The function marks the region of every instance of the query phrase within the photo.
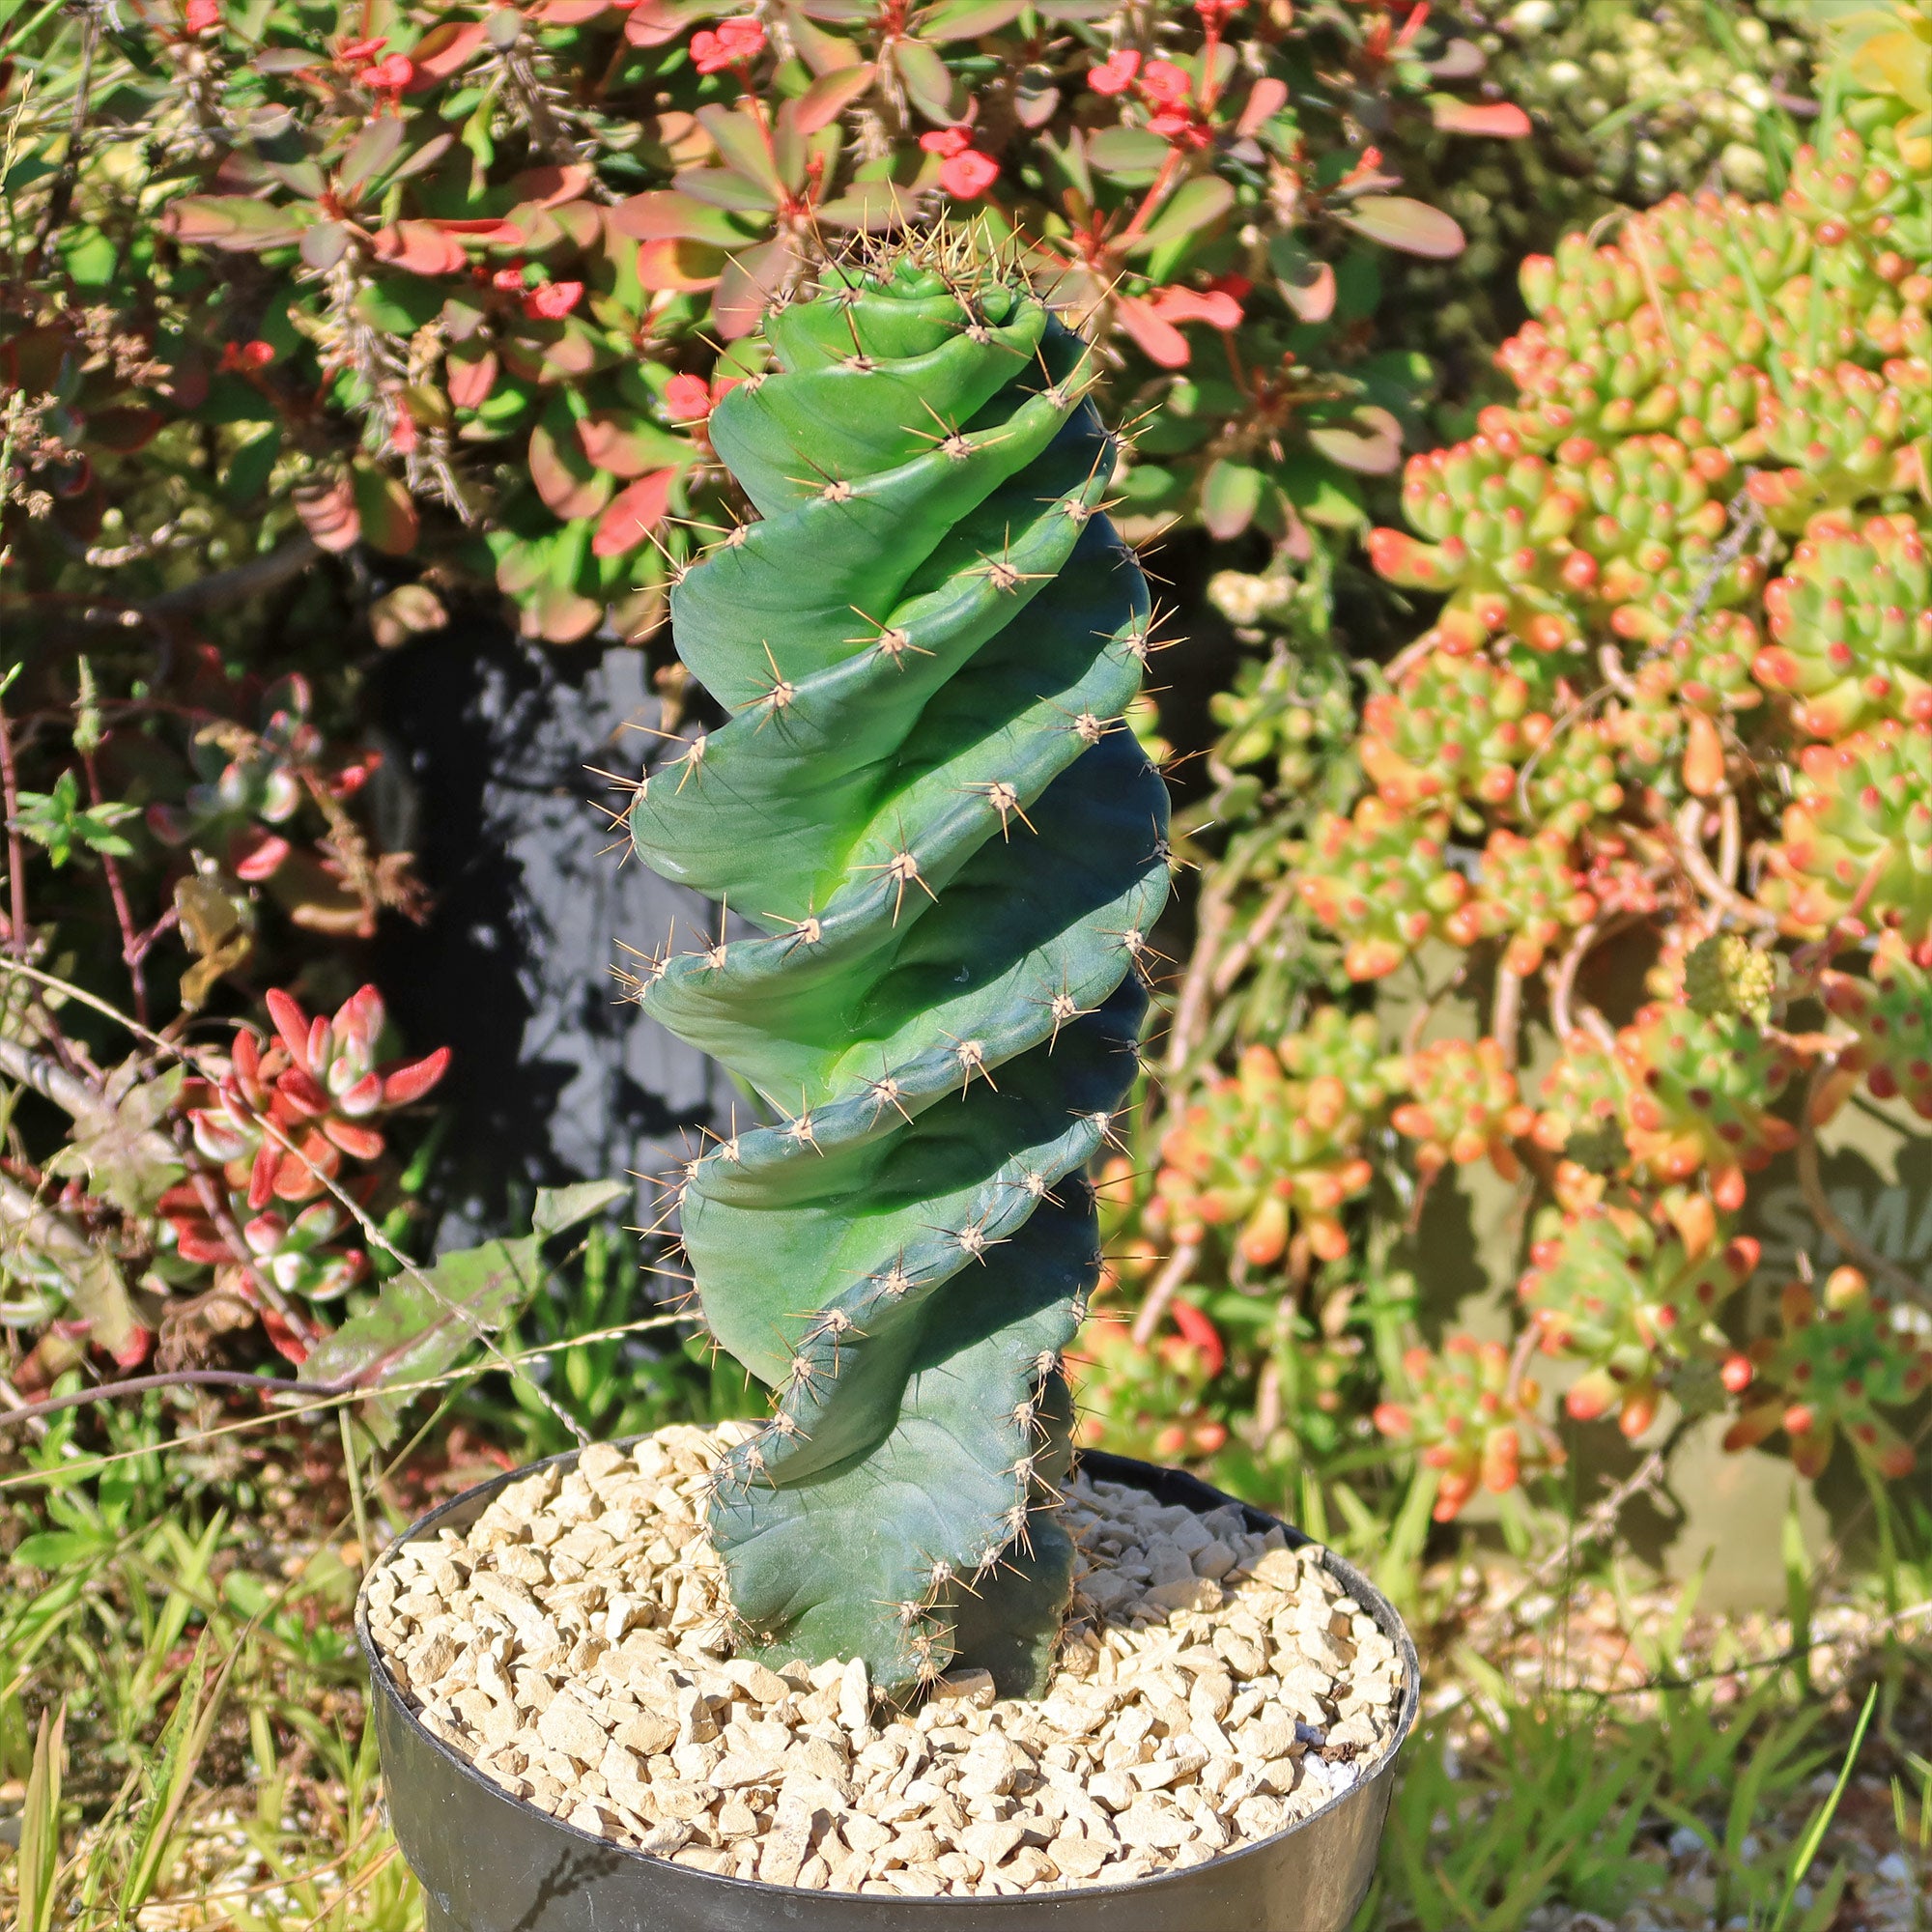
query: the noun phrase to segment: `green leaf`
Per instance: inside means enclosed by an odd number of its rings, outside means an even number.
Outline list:
[[[1461,253],[1466,241],[1454,217],[1429,204],[1405,196],[1366,196],[1335,211],[1339,220],[1366,238],[1406,253],[1431,259],[1450,259]]]
[[[298,1371],[298,1380],[309,1383],[349,1384],[371,1394],[365,1414],[383,1441],[390,1438],[407,1398],[384,1396],[384,1389],[435,1378],[455,1365],[480,1338],[496,1333],[516,1319],[548,1275],[541,1255],[542,1242],[603,1210],[629,1192],[620,1181],[601,1180],[537,1191],[531,1235],[442,1255],[428,1270],[409,1270],[390,1279],[368,1309],[348,1321],[313,1350]]]
[[[165,230],[183,244],[210,246],[232,252],[253,252],[300,241],[311,220],[307,211],[283,208],[246,196],[185,197],[171,205],[164,221]]]
[[[943,0],[943,4],[930,8],[920,16],[917,29],[923,39],[937,42],[973,40],[998,31],[1015,21],[1022,10],[1023,0]]]
[[[1262,472],[1252,465],[1222,457],[1210,466],[1203,479],[1201,520],[1210,535],[1223,542],[1238,535],[1248,527],[1259,506],[1264,479]]]
[[[1220,176],[1203,175],[1185,182],[1167,201],[1127,252],[1140,254],[1192,241],[1217,220],[1234,205],[1235,188]],[[1151,272],[1155,282],[1167,280],[1167,275],[1157,270]]]
[[[55,1923],[61,1858],[61,1801],[66,1706],[64,1699],[57,1713],[42,1712],[22,1809],[15,1881],[17,1911],[14,1922],[19,1932],[51,1932]]]
[[[120,1538],[103,1527],[99,1532],[77,1530],[41,1532],[26,1538],[13,1550],[11,1561],[22,1566],[51,1572],[64,1570],[71,1565],[110,1554],[119,1546]]]
[[[900,75],[915,103],[932,119],[943,123],[954,120],[960,98],[959,85],[937,49],[920,41],[909,40],[898,43],[893,53]]]
[[[1350,479],[1338,473],[1331,465],[1313,455],[1304,453],[1287,457],[1273,471],[1274,479],[1288,499],[1306,520],[1324,527],[1346,530],[1355,528],[1366,521],[1366,510],[1359,492]]]
[[[1103,128],[1088,138],[1086,151],[1089,163],[1102,175],[1124,184],[1137,185],[1152,182],[1169,152],[1167,143],[1145,129],[1117,126]]]
[[[604,1209],[627,1198],[630,1189],[620,1180],[607,1179],[577,1183],[556,1189],[539,1188],[532,1214],[533,1231],[537,1236],[547,1237],[558,1235],[601,1213]]]

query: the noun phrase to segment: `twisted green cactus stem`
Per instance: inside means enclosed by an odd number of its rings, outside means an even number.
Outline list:
[[[1095,1210],[1084,1174],[1130,1083],[1146,997],[1136,969],[1168,890],[1165,789],[1121,717],[1141,684],[1151,618],[1143,573],[1100,511],[1113,448],[1084,392],[1088,351],[1028,290],[930,254],[877,272],[841,271],[764,325],[775,372],[732,390],[710,419],[713,442],[759,514],[683,578],[671,599],[678,653],[732,719],[651,780],[631,813],[636,848],[659,871],[729,906],[753,931],[660,963],[642,996],[646,1009],[738,1074],[778,1117],[694,1160],[682,1190],[682,1236],[715,1338],[776,1392],[772,1421],[725,1462],[709,1517],[746,1639],[772,1659],[864,1657],[876,1686],[901,1695],[955,1661],[988,1666],[1004,1693],[1040,1686],[1070,1589],[1071,1547],[1051,1510],[1069,1454],[1070,1404],[1060,1363],[1099,1268]]]

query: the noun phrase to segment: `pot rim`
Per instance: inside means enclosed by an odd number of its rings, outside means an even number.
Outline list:
[[[1326,1568],[1394,1642],[1405,1672],[1404,1695],[1391,1740],[1369,1773],[1284,1830],[1220,1852],[1196,1864],[1109,1885],[1075,1885],[1050,1894],[1017,1893],[1015,1902],[1036,1902],[1043,1895],[1077,1899],[1146,1895],[1151,1890],[1265,1852],[1362,1795],[1389,1775],[1417,1719],[1420,1697],[1421,1662],[1406,1627],[1383,1594],[1334,1550],[1253,1503],[1235,1497],[1183,1470],[1090,1448],[1079,1452],[1075,1463],[1104,1481],[1124,1482],[1202,1513],[1232,1503],[1264,1527],[1281,1527],[1291,1548],[1315,1548]],[[582,1844],[645,1867],[668,1866],[672,1861],[580,1828],[520,1798],[484,1774],[422,1721],[408,1693],[394,1679],[367,1626],[367,1591],[384,1558],[402,1543],[433,1537],[441,1520],[461,1509],[480,1510],[511,1483],[556,1464],[574,1464],[587,1444],[514,1468],[460,1492],[414,1520],[370,1563],[356,1596],[355,1637],[370,1670],[373,1692],[387,1698],[400,1719],[454,1770],[497,1798],[520,1806]],[[717,1873],[692,1871],[688,1874],[711,1884],[753,1893],[823,1898],[827,1892]],[[908,1910],[988,1906],[994,1895],[944,1895],[900,1900]],[[611,1441],[610,1447],[625,1451],[659,1432],[651,1431]]]

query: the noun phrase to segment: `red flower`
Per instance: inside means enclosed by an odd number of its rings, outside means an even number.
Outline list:
[[[1177,107],[1186,100],[1191,91],[1191,79],[1184,69],[1167,59],[1149,62],[1140,77],[1143,92],[1150,101],[1160,107]]]
[[[185,32],[192,37],[218,26],[220,19],[219,0],[185,0],[183,18]]]
[[[385,36],[346,43],[337,50],[336,58],[339,64],[351,67],[366,65],[388,43]]]
[[[1207,28],[1217,31],[1223,27],[1230,16],[1243,8],[1247,0],[1195,0],[1195,10]]]
[[[674,419],[692,421],[701,420],[710,414],[714,401],[710,387],[700,376],[679,373],[668,380],[664,392],[664,404],[667,411]]]
[[[691,46],[695,66],[699,73],[709,74],[751,61],[765,47],[767,38],[766,29],[762,22],[751,16],[738,16],[722,21],[716,31],[702,30],[693,36]]]
[[[1092,90],[1104,96],[1118,96],[1128,89],[1140,68],[1142,57],[1138,51],[1120,48],[1103,62],[1090,69],[1088,84]]]
[[[274,351],[268,342],[258,339],[253,339],[244,344],[223,343],[218,367],[223,372],[242,372],[265,367],[273,360]]]
[[[947,193],[959,200],[975,199],[983,194],[1000,176],[999,164],[983,153],[969,148],[945,160],[940,170],[940,184]]]
[[[529,290],[523,297],[523,311],[529,319],[554,321],[567,317],[574,309],[583,295],[583,283],[573,281],[559,281]]]
[[[360,76],[362,83],[374,92],[399,94],[407,88],[414,77],[414,65],[407,56],[399,54],[389,56],[367,70]]]
[[[511,293],[521,293],[525,288],[523,264],[518,262],[512,265],[498,269],[489,275],[490,285],[500,292]]]
[[[956,126],[931,131],[921,136],[920,145],[922,150],[950,159],[965,152],[970,144],[970,137],[964,128]]]

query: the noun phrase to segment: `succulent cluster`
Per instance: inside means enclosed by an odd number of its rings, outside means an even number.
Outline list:
[[[1362,1150],[1365,1136],[1409,1081],[1402,1061],[1381,1051],[1373,1015],[1347,1018],[1338,1008],[1327,1008],[1310,1028],[1273,1049],[1258,1043],[1244,1051],[1236,1074],[1212,1082],[1162,1140],[1160,1168],[1142,1223],[1151,1238],[1199,1245],[1214,1228],[1228,1230],[1241,1261],[1261,1268],[1279,1263],[1296,1231],[1316,1256],[1333,1261],[1349,1249],[1339,1210],[1367,1188],[1373,1170]]]
[[[363,1250],[340,1242],[350,1224],[331,1188],[355,1163],[346,1184],[364,1193],[387,1146],[381,1122],[385,1114],[422,1099],[440,1081],[450,1061],[447,1047],[412,1061],[384,1058],[390,1041],[383,1000],[374,985],[365,985],[329,1017],[309,1017],[290,994],[271,988],[267,1000],[276,1037],[265,1045],[250,1029],[238,1031],[225,1074],[189,1081],[182,1094],[196,1151],[220,1174],[220,1190],[212,1191],[207,1174],[182,1180],[161,1196],[158,1204],[181,1260],[215,1268],[215,1289],[260,1307],[262,1275],[302,1305],[337,1300],[364,1274]],[[276,1345],[299,1362],[308,1351],[272,1306],[262,1310]]]
[[[1383,1402],[1375,1411],[1375,1423],[1383,1435],[1413,1449],[1423,1466],[1436,1473],[1436,1487],[1433,1514],[1436,1520],[1451,1520],[1481,1488],[1499,1494],[1514,1489],[1525,1473],[1560,1464],[1563,1451],[1536,1418],[1541,1390],[1533,1378],[1513,1374],[1509,1352],[1500,1343],[1452,1335],[1439,1353],[1417,1348],[1407,1352],[1403,1365],[1412,1390],[1406,1400]]]
[[[1878,1413],[1912,1398],[1924,1368],[1862,1283],[1907,1288],[1901,1269],[1861,1249],[1818,1188],[1814,1133],[1859,1084],[1932,1117],[1932,577],[1925,560],[1932,401],[1932,245],[1900,99],[1854,93],[1794,157],[1780,197],[1679,196],[1522,265],[1527,323],[1495,355],[1518,397],[1484,409],[1469,439],[1408,463],[1401,500],[1408,528],[1374,531],[1369,558],[1385,580],[1432,599],[1428,627],[1362,705],[1356,787],[1287,849],[1281,872],[1313,931],[1332,942],[1355,1030],[1420,968],[1431,1043],[1399,1057],[1384,1116],[1364,1115],[1320,1156],[1350,1182],[1314,1250],[1336,1281],[1366,1265],[1378,1169],[1434,1178],[1485,1158],[1542,1201],[1520,1297],[1537,1345],[1579,1370],[1564,1404],[1574,1423],[1612,1416],[1632,1437],[1651,1430],[1673,1385],[1696,1407],[1718,1387],[1740,1405],[1734,1447],[1782,1432],[1802,1471],[1815,1474],[1840,1427],[1880,1470],[1896,1472],[1908,1452]],[[1283,1253],[1284,1201],[1305,1182],[1314,1122],[1298,1091],[1270,1070],[1302,1051],[1291,1034],[1196,1095],[1168,1135],[1151,1227],[1198,1240],[1222,1204],[1242,1228],[1250,1272]],[[1488,1350],[1407,1355],[1413,1401],[1390,1396],[1376,1420],[1438,1472],[1438,1515],[1529,1465],[1525,1384]],[[1857,1271],[1786,1295],[1771,1330],[1741,1354],[1724,1329],[1758,1251],[1741,1227],[1758,1174],[1790,1152],[1824,1232]],[[1474,995],[1488,1007],[1463,1030],[1442,1021]],[[1540,1062],[1534,1105],[1518,1088],[1519,1060]],[[1319,998],[1309,1037],[1340,1024]]]
[[[1671,1374],[1692,1359],[1719,1360],[1729,1355],[1729,1343],[1715,1319],[1729,1295],[1747,1279],[1757,1263],[1757,1243],[1744,1236],[1721,1241],[1709,1216],[1697,1214],[1690,1202],[1662,1202],[1653,1212],[1634,1203],[1595,1201],[1565,1210],[1546,1209],[1519,1292],[1545,1352],[1587,1364],[1564,1397],[1567,1413],[1582,1422],[1613,1413],[1626,1436],[1640,1436],[1655,1420],[1663,1386]],[[1671,1226],[1668,1209],[1674,1206],[1684,1226]]]
[[[1728,1448],[1750,1447],[1782,1430],[1795,1466],[1806,1477],[1821,1474],[1841,1431],[1858,1457],[1882,1476],[1897,1478],[1912,1471],[1916,1458],[1912,1446],[1881,1411],[1910,1403],[1932,1385],[1932,1352],[1917,1333],[1898,1324],[1887,1297],[1872,1293],[1865,1276],[1853,1266],[1840,1266],[1815,1291],[1798,1282],[1787,1286],[1780,1298],[1781,1327],[1726,1365],[1726,1380],[1742,1396],[1742,1411],[1725,1438]]]

